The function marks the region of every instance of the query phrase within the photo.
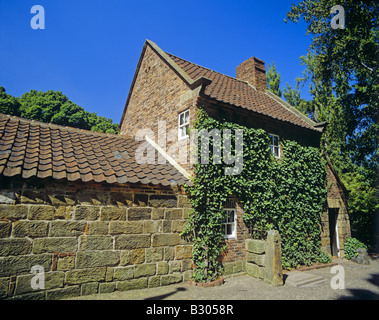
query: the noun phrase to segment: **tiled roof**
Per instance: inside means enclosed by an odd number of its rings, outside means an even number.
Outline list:
[[[166,52],[167,55],[193,80],[203,77],[210,79],[212,81],[206,87],[204,93],[206,96],[217,101],[222,102],[247,109],[274,119],[287,122],[298,126],[317,131],[322,131],[322,129],[315,127],[315,123],[273,94],[267,91],[259,91],[246,82],[214,71],[185,60]]]
[[[135,157],[135,152],[141,142],[119,135],[99,133],[28,120],[16,117],[0,114],[0,174],[9,177],[20,176],[24,178],[35,177],[42,178],[66,179],[70,181],[80,180],[84,182],[128,183],[159,184],[166,186],[171,185],[182,185],[188,181],[181,173],[170,164],[138,164]]]

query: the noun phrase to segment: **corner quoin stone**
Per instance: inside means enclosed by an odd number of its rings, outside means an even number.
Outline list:
[[[265,261],[264,282],[265,282],[274,286],[283,286],[282,261],[281,257],[282,255],[280,235],[277,230],[269,230],[267,236],[265,254]]]

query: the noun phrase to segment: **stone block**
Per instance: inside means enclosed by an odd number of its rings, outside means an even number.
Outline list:
[[[74,215],[74,207],[72,206],[67,206],[61,205],[63,206],[58,206],[56,209],[55,215],[55,219],[61,219],[70,220]]]
[[[106,221],[119,220],[126,220],[126,208],[120,207],[102,207],[101,210],[100,216],[100,220]]]
[[[173,260],[168,262],[169,268],[169,273],[171,273],[180,272],[181,270],[181,261]]]
[[[187,196],[181,195],[179,195],[178,198],[178,207],[183,208],[192,208],[192,207],[191,203]]]
[[[1,221],[0,222],[0,238],[6,238],[10,236],[12,223],[11,222]]]
[[[192,257],[192,245],[179,245],[175,247],[175,257],[177,260],[184,259],[191,259]]]
[[[177,196],[175,195],[151,195],[149,201],[149,205],[153,207],[163,207],[172,208],[177,207]]]
[[[44,290],[48,290],[58,288],[62,288],[64,285],[64,273],[62,272],[45,272],[44,275],[44,282],[45,288]],[[37,291],[31,287],[31,282],[32,278],[36,275],[32,274],[28,274],[30,275],[23,275],[17,276],[15,287],[15,291],[14,294],[17,295]],[[44,289],[36,289],[38,290],[42,290]]]
[[[79,249],[80,251],[89,250],[109,250],[113,248],[113,240],[111,236],[95,235],[86,235],[84,236],[80,236],[79,239]]]
[[[32,252],[35,254],[43,253],[64,252],[72,252],[77,251],[77,238],[71,237],[63,238],[57,237],[55,238],[36,238],[33,243],[33,248]]]
[[[51,221],[50,224],[49,236],[52,237],[63,237],[78,236],[84,233],[84,231],[86,227],[86,222],[78,221]]]
[[[82,251],[76,253],[76,269],[96,267],[110,266],[114,266],[118,264],[120,260],[120,252],[116,251],[105,250],[103,251],[86,251],[80,252]]]
[[[159,287],[160,285],[160,277],[158,276],[153,276],[149,278],[148,279],[148,288],[150,288]]]
[[[112,282],[110,283],[99,283],[99,292],[100,294],[105,293],[110,293],[115,291],[116,289],[116,283]]]
[[[149,220],[147,221],[143,221],[143,233],[148,233],[152,234],[153,233],[162,232],[162,222],[160,221]]]
[[[9,290],[10,278],[8,277],[4,278],[0,278],[0,299],[3,299],[7,297],[9,292]]]
[[[282,258],[281,242],[279,232],[275,230],[270,230],[267,235],[265,254],[265,264],[264,281],[274,286],[279,286],[283,285],[282,262]]]
[[[165,247],[164,250],[164,260],[169,261],[169,260],[173,260],[175,256],[175,251],[174,247]]]
[[[68,255],[58,259],[57,268],[58,271],[65,271],[74,269],[75,265],[75,255]]]
[[[159,247],[157,248],[150,248],[146,249],[146,262],[153,262],[162,261],[163,259],[163,248],[159,248]]]
[[[74,219],[77,220],[82,220],[91,221],[96,220],[99,218],[100,214],[100,207],[96,206],[79,206],[81,205],[77,206],[76,205]]]
[[[151,218],[151,214],[152,210],[151,208],[133,207],[128,209],[128,220],[131,221],[150,220]]]
[[[111,221],[109,225],[109,233],[113,235],[114,234],[139,234],[143,233],[143,222],[141,221]]]
[[[113,279],[119,281],[127,280],[135,278],[134,277],[134,266],[130,266],[128,267],[122,267],[114,268]]]
[[[98,291],[99,283],[95,282],[91,283],[86,283],[81,285],[81,296],[88,295],[90,295],[98,293]]]
[[[247,261],[250,262],[254,263],[260,266],[265,266],[265,255],[263,254],[257,254],[248,252],[246,256]]]
[[[116,286],[117,290],[121,291],[125,291],[130,290],[147,288],[148,286],[148,279],[146,278],[141,278],[137,279],[134,279],[125,281],[121,281],[117,282]]]
[[[0,258],[0,277],[7,277],[13,275],[17,275],[23,273],[30,273],[32,266],[37,265],[41,265],[45,271],[51,270],[52,260],[52,254],[38,254],[34,255],[12,256]]]
[[[4,239],[0,239],[0,256],[8,256],[25,255],[30,253],[32,249],[32,242],[27,239],[21,238],[6,238]]]
[[[246,251],[253,253],[260,254],[264,253],[265,251],[265,247],[266,243],[264,240],[260,240],[248,239],[245,241],[246,247]]]
[[[124,266],[130,264],[131,260],[131,255],[130,250],[123,250],[122,252],[121,250],[120,257],[120,266]]]
[[[168,220],[178,220],[183,218],[183,210],[181,209],[166,209],[165,214],[165,219]]]
[[[41,237],[46,237],[48,233],[48,223],[43,221],[16,221],[13,225],[12,236],[15,237],[28,237],[32,238]]]
[[[187,222],[186,220],[173,220],[171,226],[171,231],[174,233],[180,233],[185,229]]]
[[[159,275],[168,274],[169,268],[168,263],[166,261],[162,261],[157,263],[157,274]]]
[[[174,246],[179,244],[180,242],[180,235],[177,233],[164,233],[162,234],[154,234],[152,237],[152,245],[153,247],[160,246]]]
[[[29,209],[28,215],[28,219],[31,220],[53,220],[56,218],[55,213],[55,209],[53,206],[43,205],[32,205]]]
[[[162,275],[161,278],[161,284],[162,286],[182,282],[182,274],[180,273],[173,273],[175,274]]]
[[[69,286],[71,287],[66,287],[61,289],[57,289],[49,291],[46,292],[46,300],[59,300],[74,297],[76,297],[80,295],[80,286]]]
[[[145,249],[141,248],[143,249],[134,249],[130,251],[130,263],[133,264],[140,264],[145,262]]]
[[[122,249],[120,250],[129,249],[147,248],[150,247],[151,242],[150,235],[146,235],[142,234],[143,235],[125,235],[115,236],[115,249]]]
[[[154,263],[150,263],[152,264],[141,264],[136,266],[135,269],[134,276],[135,278],[151,276],[155,275],[156,271],[156,264]]]
[[[99,267],[97,268],[92,268],[77,270],[71,270],[66,272],[65,277],[65,283],[66,285],[70,285],[81,284],[89,282],[96,282],[105,281],[106,271],[106,267]]]
[[[28,207],[23,205],[18,205],[0,204],[0,219],[15,221],[15,220],[26,219],[28,211]]]
[[[87,230],[88,235],[106,235],[108,234],[109,226],[109,222],[105,221],[92,221],[94,222],[90,222],[86,225],[88,225],[88,232]]]
[[[152,211],[152,219],[155,220],[160,220],[164,219],[165,211],[165,209],[163,208],[153,208]]]

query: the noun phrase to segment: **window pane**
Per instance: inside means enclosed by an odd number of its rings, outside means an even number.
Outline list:
[[[185,119],[185,122],[186,124],[189,123],[189,111],[186,111],[184,115]]]
[[[226,235],[232,235],[233,233],[233,226],[234,225],[230,224],[225,225],[227,226],[227,231]]]
[[[179,119],[179,125],[183,125],[184,123],[184,114],[182,114],[184,113],[180,114]]]
[[[278,146],[279,144],[279,140],[277,136],[274,136],[273,139],[273,144],[274,146]]]

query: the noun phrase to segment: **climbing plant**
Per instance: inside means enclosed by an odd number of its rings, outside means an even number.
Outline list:
[[[267,133],[261,129],[248,128],[225,120],[217,120],[210,117],[200,108],[195,126],[198,131],[211,132],[208,138],[203,140],[199,134],[197,138],[198,164],[195,164],[195,174],[191,186],[186,187],[192,207],[187,226],[183,233],[191,235],[194,249],[193,256],[195,267],[193,277],[195,282],[203,282],[215,280],[223,273],[220,258],[226,247],[222,226],[224,215],[223,207],[230,195],[239,197],[244,209],[244,220],[248,226],[263,229],[272,228],[278,230],[282,238],[283,266],[287,268],[301,264],[309,265],[313,261],[327,262],[328,256],[320,251],[320,217],[326,197],[325,183],[326,179],[325,163],[318,149],[313,147],[303,146],[294,141],[281,140],[283,155],[280,160],[274,158],[270,150],[270,140]],[[237,164],[230,161],[221,161],[220,157],[236,157],[243,156],[243,168],[236,174],[226,174],[226,169],[231,169]],[[209,158],[205,161],[199,157],[205,155],[201,152],[203,147],[209,147]],[[230,140],[232,148],[228,151],[224,139]],[[236,132],[244,132],[238,136]]]

